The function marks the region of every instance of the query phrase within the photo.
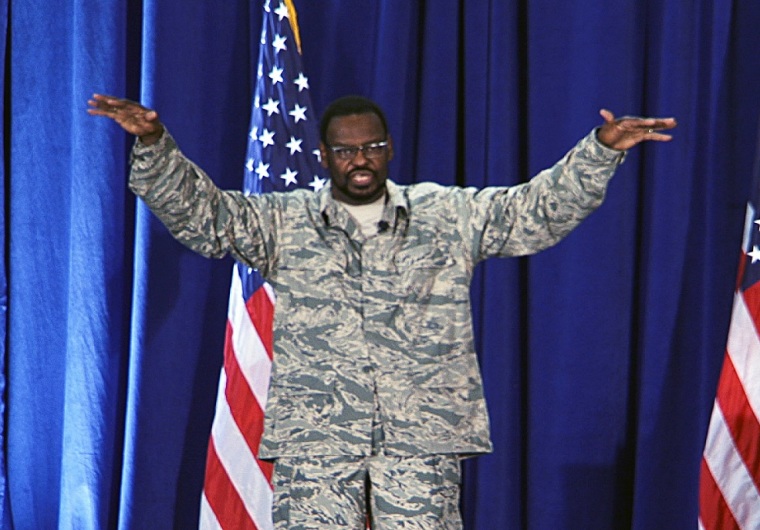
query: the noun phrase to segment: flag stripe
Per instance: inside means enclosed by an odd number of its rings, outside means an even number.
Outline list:
[[[729,334],[729,343],[728,347],[734,364],[745,389],[749,403],[756,417],[760,417],[760,337],[756,328],[760,322],[760,282],[745,290],[741,301],[742,305],[734,313],[731,319],[738,318],[742,320],[735,326],[732,324]],[[734,340],[739,343],[735,345],[731,345]]]
[[[719,406],[714,406],[705,449],[704,458],[725,501],[729,506],[740,527],[749,529],[760,528],[760,513],[757,509],[760,504],[760,496],[734,443],[722,412]],[[718,526],[709,528],[722,528]]]
[[[212,436],[219,460],[222,465],[248,513],[260,530],[272,528],[271,517],[271,511],[272,489],[268,479],[262,470],[257,460],[251,452],[245,439],[232,416],[228,402],[224,399],[218,398],[218,404],[214,423],[212,427]],[[221,386],[227,387],[226,375],[223,371]],[[230,526],[223,523],[223,528],[238,528],[234,525]]]
[[[258,457],[258,450],[263,430],[264,413],[259,404],[251,392],[242,374],[234,352],[226,352],[224,369],[227,377],[227,382],[225,386],[225,396],[231,415],[237,426],[250,451],[254,456]],[[257,460],[268,481],[271,477],[271,466],[261,462]],[[232,333],[229,325],[228,330]]]
[[[201,503],[199,527],[200,529],[211,530],[222,530],[222,527],[209,503],[205,493],[205,491],[201,498]]]
[[[274,305],[270,297],[266,288],[260,288],[245,303],[246,308],[250,318],[258,334],[260,341],[266,352],[270,361],[273,359],[273,330],[272,325],[274,314]]]
[[[261,423],[264,415],[242,374],[234,351],[229,349],[225,351],[224,371],[226,376],[225,397],[230,408],[231,415],[244,438],[252,454],[257,455],[261,434]],[[231,344],[232,327],[228,325],[227,344]]]
[[[260,288],[253,293],[251,307],[243,299],[242,285],[237,266],[233,271],[228,314],[229,327],[233,330],[230,342],[225,344],[228,353],[234,354],[250,389],[258,403],[259,408],[264,410],[266,406],[272,359],[271,316],[273,312],[272,303],[265,290]],[[268,326],[270,330],[268,339],[262,339],[257,330]],[[251,313],[260,309],[262,314]]]
[[[730,432],[736,448],[756,486],[760,486],[760,473],[758,472],[760,463],[760,455],[757,450],[760,445],[760,425],[750,407],[741,382],[735,370],[730,356],[727,356],[724,362],[723,368],[718,389],[717,399],[725,420],[727,428]]]
[[[224,467],[218,457],[213,438],[211,438],[209,444],[207,455],[206,484],[204,496],[212,510],[221,528],[236,528],[242,530],[260,530],[251,519],[241,499],[230,480]]]
[[[703,458],[701,464],[700,487],[699,495],[700,501],[699,527],[706,529],[718,528],[724,530],[740,529],[733,516],[720,491],[710,470],[705,458]]]
[[[760,291],[757,284],[741,293],[737,293],[735,297],[728,337],[727,354],[722,372],[717,394],[731,432],[757,487],[760,488],[760,426],[758,422],[760,407],[760,352],[760,337],[756,331],[756,325],[751,312],[751,307],[760,307]]]

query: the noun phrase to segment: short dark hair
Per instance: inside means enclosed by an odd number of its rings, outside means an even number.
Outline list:
[[[388,133],[387,121],[384,113],[380,107],[373,101],[365,97],[356,95],[348,95],[337,99],[328,105],[322,116],[320,123],[320,138],[323,143],[327,144],[327,130],[330,123],[333,118],[351,115],[362,114],[374,114],[380,119],[386,138]]]

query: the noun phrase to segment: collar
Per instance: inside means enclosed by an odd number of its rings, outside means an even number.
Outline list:
[[[402,191],[402,188],[390,180],[386,180],[386,201],[384,210],[382,216],[381,223],[385,223],[396,230],[400,219],[407,219],[409,207],[407,199]],[[318,207],[322,218],[327,226],[341,225],[345,226],[348,213],[344,208],[340,208],[337,201],[332,197],[332,185],[330,181],[318,192]]]

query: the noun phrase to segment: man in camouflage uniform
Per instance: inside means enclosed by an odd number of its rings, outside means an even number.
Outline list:
[[[127,131],[140,137],[134,148],[130,185],[181,243],[208,257],[230,256],[260,271],[277,292],[273,369],[260,457],[275,460],[274,518],[277,528],[308,529],[339,528],[362,529],[368,514],[374,528],[461,529],[459,509],[460,458],[490,452],[489,426],[472,332],[469,287],[475,264],[489,257],[530,255],[557,243],[602,203],[608,181],[628,148],[644,140],[670,140],[661,130],[675,127],[674,119],[616,119],[607,111],[601,111],[606,123],[581,140],[562,160],[527,183],[515,187],[461,188],[429,184],[399,186],[386,178],[394,146],[382,111],[371,101],[357,97],[340,98],[327,109],[321,122],[321,161],[331,174],[331,183],[318,193],[302,190],[253,196],[218,189],[202,171],[185,158],[154,112],[130,101],[96,95],[90,102],[92,114],[112,117]]]

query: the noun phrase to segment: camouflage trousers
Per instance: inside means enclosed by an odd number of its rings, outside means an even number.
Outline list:
[[[369,520],[372,530],[401,529],[460,530],[462,526],[459,504],[461,475],[459,457],[455,455],[428,455],[401,457],[379,454],[365,457],[352,456],[288,457],[276,459],[273,478],[274,492],[273,516],[276,530],[314,530],[337,529],[365,530]]]

